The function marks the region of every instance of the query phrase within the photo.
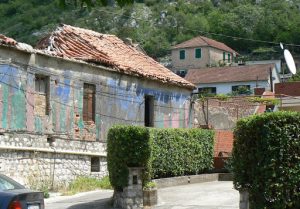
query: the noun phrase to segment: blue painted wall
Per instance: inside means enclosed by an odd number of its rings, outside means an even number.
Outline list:
[[[41,68],[28,70],[21,66],[16,66],[12,64],[0,64],[0,79],[1,85],[0,92],[1,104],[0,102],[1,119],[0,128],[6,130],[27,130],[28,132],[43,133],[54,133],[63,135],[77,139],[95,141],[93,140],[105,141],[108,130],[113,124],[125,123],[136,125],[144,125],[144,99],[145,95],[153,95],[155,99],[155,115],[154,119],[156,127],[187,127],[189,115],[189,104],[190,92],[184,89],[182,91],[178,88],[173,92],[171,87],[159,87],[159,83],[150,83],[141,79],[127,77],[112,73],[98,74],[87,73],[75,71],[71,69],[55,69]],[[35,114],[34,109],[35,92],[34,83],[35,74],[43,74],[49,76],[50,80],[50,114],[45,116],[39,116]],[[96,110],[95,123],[87,123],[82,120],[83,96],[83,83],[90,83],[96,85]]]

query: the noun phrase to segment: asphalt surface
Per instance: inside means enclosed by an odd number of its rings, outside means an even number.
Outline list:
[[[181,186],[171,187],[165,188],[158,190],[158,204],[155,209],[239,209],[239,193],[233,187],[232,181],[215,181],[213,182],[209,182],[196,184],[192,184]]]
[[[219,180],[214,182],[210,182],[165,188],[158,190],[158,205],[152,209],[239,209],[239,192],[233,189],[233,185],[231,181],[220,182]],[[112,190],[101,190],[97,191],[82,193],[73,196],[61,197],[54,197],[45,200],[46,205],[46,209],[111,209],[111,199],[113,192]]]
[[[111,198],[113,194],[113,190],[97,190],[99,191],[86,192],[71,196],[60,196],[47,199],[45,199],[45,209],[110,209],[111,207]]]

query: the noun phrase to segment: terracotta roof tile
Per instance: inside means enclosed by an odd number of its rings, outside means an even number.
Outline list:
[[[3,44],[14,46],[17,44],[17,43],[18,42],[13,39],[5,36],[1,34],[0,35],[0,43]]]
[[[238,55],[238,53],[234,50],[229,47],[223,43],[203,36],[200,36],[193,38],[184,42],[179,44],[172,47],[174,49],[184,48],[199,47],[208,46],[212,47],[228,52],[234,53]]]
[[[185,78],[187,80],[195,84],[204,83],[222,83],[227,82],[250,81],[254,81],[258,80],[260,81],[269,79],[269,72],[270,68],[274,68],[274,64],[260,64],[256,65],[248,65],[228,67],[217,67],[211,68],[193,69],[189,70]]]
[[[113,35],[103,34],[93,31],[67,25],[62,25],[50,35],[39,42],[36,48],[44,50],[52,55],[67,58],[71,58],[88,62],[109,66],[122,73],[159,81],[167,84],[171,84],[191,89],[196,88],[193,84],[180,77],[134,47],[126,44],[120,39]]]

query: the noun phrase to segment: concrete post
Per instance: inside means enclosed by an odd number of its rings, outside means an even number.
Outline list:
[[[250,208],[249,199],[249,195],[248,191],[239,191],[240,195],[240,198],[239,209],[248,209]]]
[[[130,167],[129,170],[128,182],[128,186],[124,188],[122,192],[116,191],[114,191],[114,207],[118,207],[126,209],[142,209],[143,207],[143,195],[142,180],[143,168],[137,167]]]

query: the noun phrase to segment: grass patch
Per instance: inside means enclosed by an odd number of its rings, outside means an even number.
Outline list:
[[[98,189],[112,189],[112,187],[110,183],[109,178],[108,176],[103,177],[102,179],[98,179],[90,177],[80,176],[81,177],[77,177],[74,181],[72,181],[63,193],[65,195],[72,195],[81,192],[92,191]]]

